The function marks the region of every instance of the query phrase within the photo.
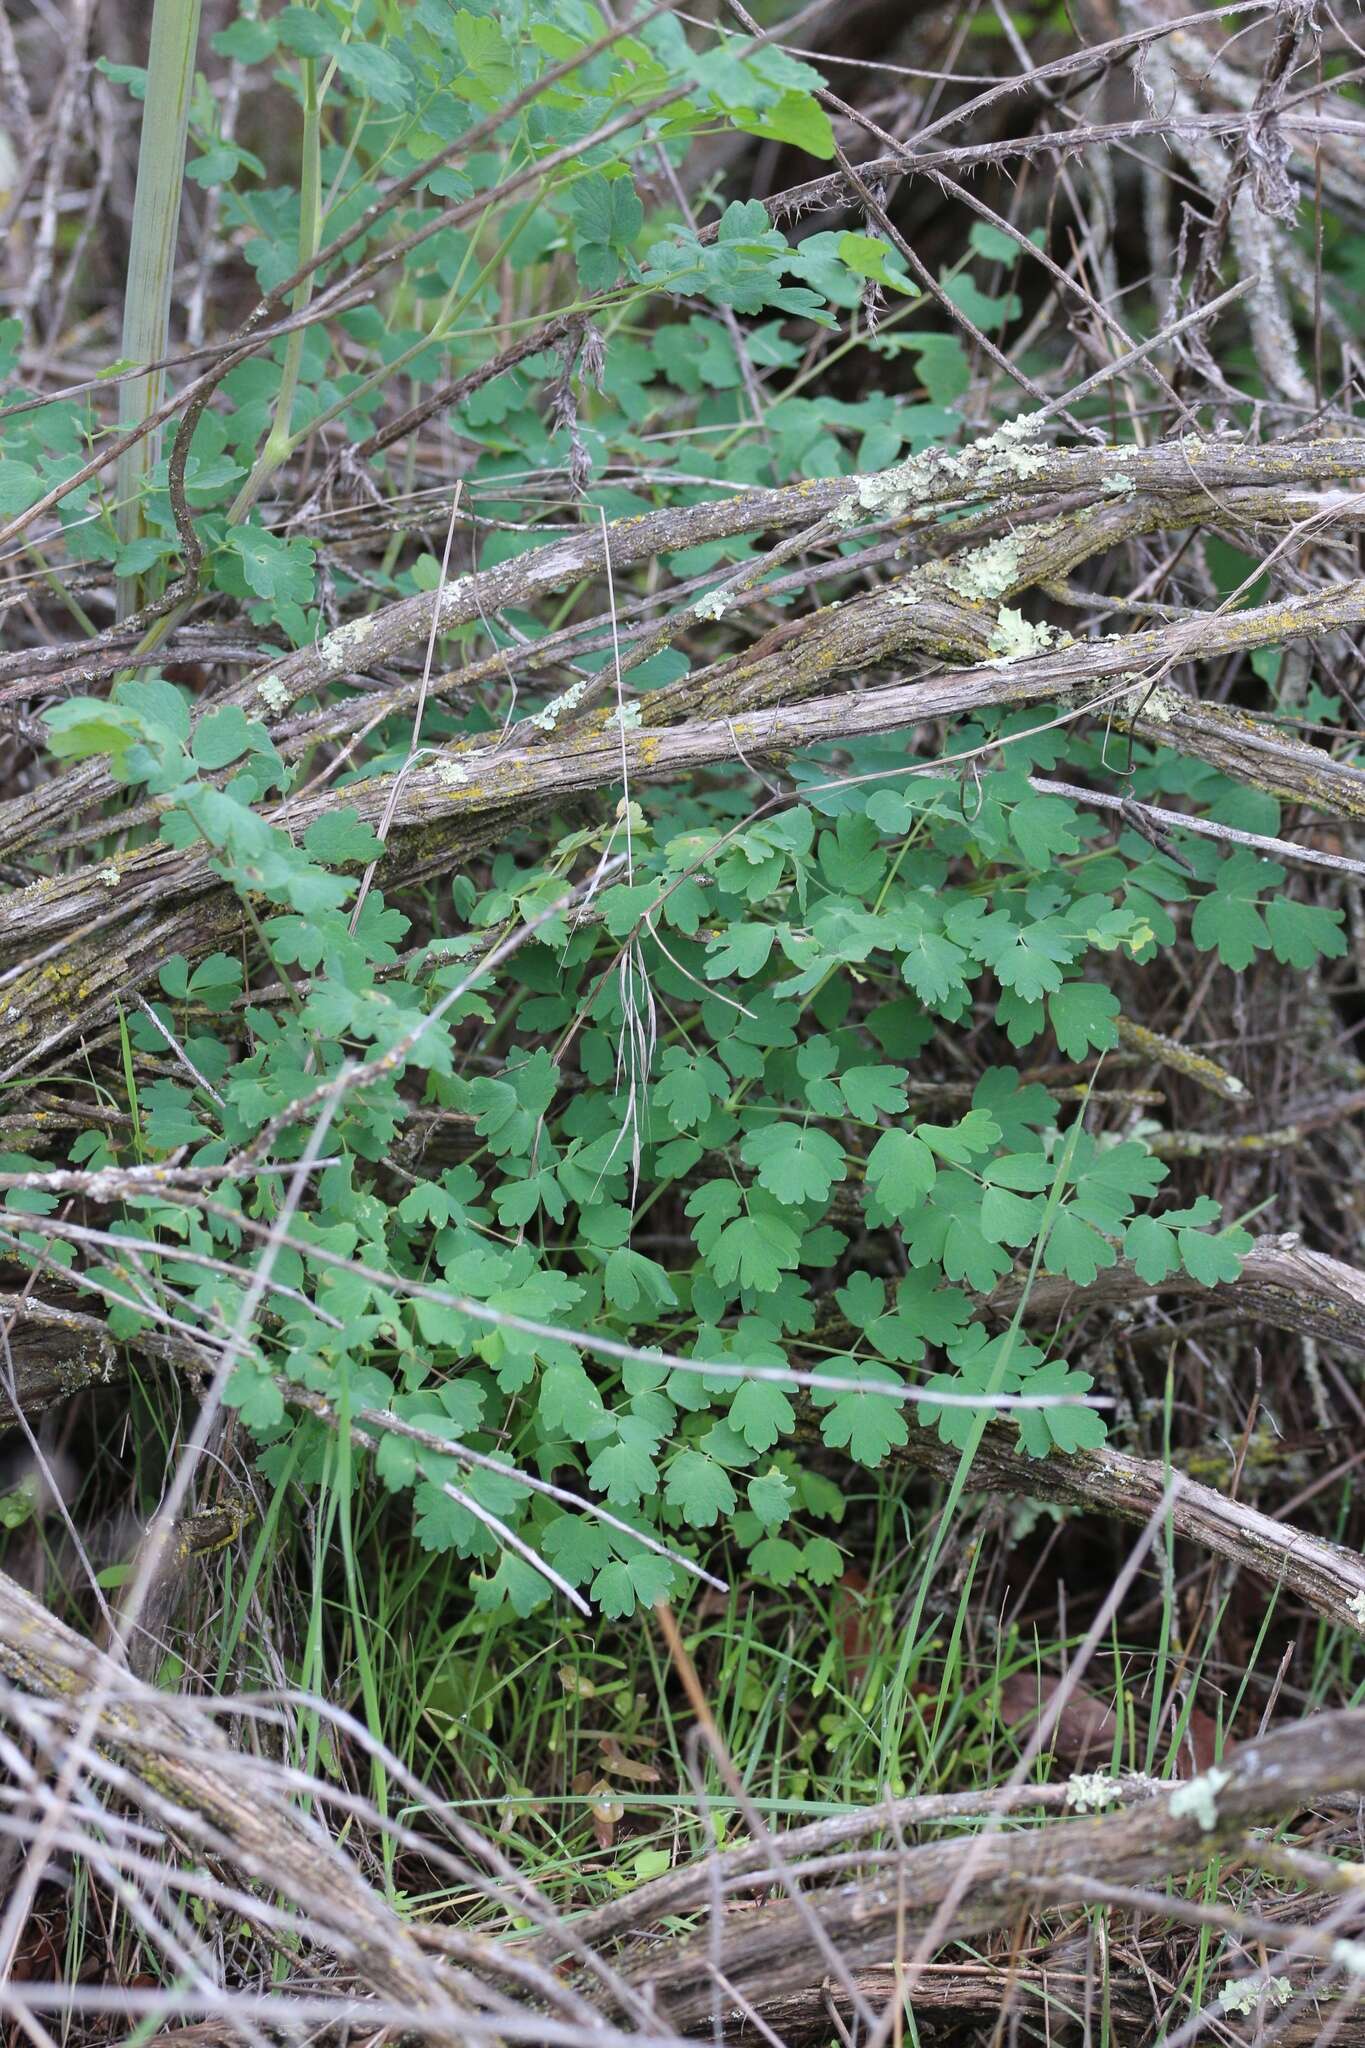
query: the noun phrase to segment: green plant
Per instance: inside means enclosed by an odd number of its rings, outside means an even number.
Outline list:
[[[1125,1258],[1145,1281],[1231,1282],[1251,1239],[1204,1192],[1163,1207],[1167,1166],[1091,1092],[1123,1013],[1178,942],[1236,972],[1263,953],[1300,974],[1345,950],[1339,910],[1298,900],[1258,848],[1280,829],[1275,798],[1165,744],[1130,669],[1100,701],[1133,711],[1124,818],[1111,830],[1112,737],[1061,684],[1077,643],[1020,608],[1075,552],[1089,510],[998,532],[995,507],[1048,466],[1038,418],[963,413],[973,365],[948,316],[1005,337],[1022,309],[994,274],[1014,240],[980,223],[927,296],[884,235],[784,232],[756,200],[720,204],[706,229],[640,199],[640,152],[676,170],[698,138],[724,126],[832,158],[818,74],[767,40],[687,32],[667,11],[617,31],[578,1],[486,11],[319,4],[237,19],[213,46],[269,83],[298,123],[298,185],[262,187],[259,160],[211,138],[191,170],[221,201],[264,296],[241,351],[205,375],[166,464],[140,441],[144,560],[202,549],[206,597],[254,633],[262,661],[209,702],[152,669],[47,709],[46,743],[129,843],[105,870],[113,916],[155,842],[204,916],[138,957],[151,1002],[125,1016],[133,1142],[91,1127],[68,1160],[120,1194],[118,1217],[77,1252],[36,1155],[10,1155],[14,1244],[105,1297],[117,1340],[169,1322],[221,1342],[269,1240],[273,1278],[227,1398],[257,1439],[262,1473],[307,1487],[352,1436],[386,1488],[410,1496],[418,1542],[469,1558],[482,1606],[526,1614],[565,1589],[613,1617],[675,1592],[723,1535],[770,1584],[827,1586],[841,1570],[830,1452],[874,1468],[918,1421],[964,1452],[955,1501],[988,1416],[1000,1410],[1037,1459],[1102,1442],[1092,1374],[995,1317],[991,1291],[1017,1273],[1091,1285]],[[264,492],[334,430],[403,502],[384,406],[401,377],[411,429],[448,408],[469,445],[476,578],[454,577],[399,519],[369,562],[323,544],[315,517],[341,456],[295,520],[271,518]],[[785,748],[780,793],[762,796],[735,721],[911,649],[980,666],[925,760],[906,758],[915,708],[875,729],[835,711]],[[20,519],[97,426],[80,400],[14,413],[6,499]],[[777,636],[809,577],[788,562],[820,545],[847,596],[810,612],[792,674],[726,651],[734,615],[762,604]],[[872,365],[914,359],[906,391],[812,398],[803,343],[857,320]],[[132,472],[111,526],[80,483],[59,504],[71,553],[127,576]],[[679,588],[671,617],[629,573],[645,516]],[[712,734],[695,778],[656,782],[659,738],[700,725]],[[375,703],[354,678],[426,642],[427,670]],[[333,1156],[297,1201],[284,1190],[320,1107]],[[906,572],[860,529],[870,519],[926,534],[922,562]],[[1131,474],[1104,473],[1099,501],[1144,532]],[[1270,606],[1236,630],[1269,646],[1295,628]],[[810,497],[819,519],[765,549],[762,533]],[[1142,829],[1157,798],[1181,800],[1189,828]],[[567,523],[537,508],[565,474],[576,497]],[[766,493],[728,526],[720,485]],[[459,1137],[458,1157],[408,1141],[413,1128]],[[605,610],[583,609],[584,578],[606,566]],[[172,154],[163,150],[157,217],[166,228]]]

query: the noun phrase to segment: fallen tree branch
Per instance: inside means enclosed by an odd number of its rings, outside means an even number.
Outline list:
[[[1224,1766],[1110,1817],[1060,1819],[1029,1830],[995,1830],[959,1842],[934,1841],[904,1849],[870,1881],[804,1890],[827,1935],[865,1971],[903,1958],[907,1942],[930,1926],[938,1903],[951,1889],[958,1894],[951,1937],[956,1942],[1005,1926],[1025,1910],[1075,1901],[1096,1880],[1127,1887],[1161,1885],[1202,1870],[1219,1854],[1247,1848],[1247,1828],[1285,1821],[1335,1795],[1365,1793],[1365,1710],[1325,1714],[1285,1727],[1230,1754]],[[714,1923],[661,1948],[651,1940],[632,1981],[657,2000],[662,2015],[681,2031],[700,2031],[717,2013],[727,2031],[740,2026],[744,2014],[729,1987],[762,2016],[778,2009],[780,2001],[801,1996],[823,1977],[800,1915],[788,1899],[779,1899]],[[1308,1947],[1331,1959],[1332,1937],[1308,1935]]]
[[[1227,440],[1166,442],[1147,449],[1028,447],[991,435],[958,454],[934,448],[877,476],[807,480],[796,485],[739,492],[729,498],[663,509],[601,527],[591,523],[491,568],[448,581],[441,590],[401,599],[337,626],[316,644],[257,667],[203,708],[234,702],[274,726],[286,722],[298,701],[334,681],[389,663],[425,646],[435,620],[442,632],[495,617],[509,607],[526,607],[611,569],[614,576],[658,557],[728,538],[787,534],[844,513],[914,528],[951,505],[991,500],[1013,516],[1061,495],[1101,493],[1100,506],[1114,510],[1112,491],[1204,496],[1221,491],[1349,481],[1365,473],[1365,440],[1334,440],[1254,446]],[[0,806],[0,852],[13,852],[87,807],[119,793],[106,764],[94,759]],[[395,693],[390,709],[401,710],[416,692]]]
[[[1238,1315],[1322,1339],[1358,1355],[1365,1354],[1365,1272],[1305,1247],[1294,1233],[1260,1238],[1244,1258],[1239,1279],[1209,1289],[1182,1270],[1155,1284],[1143,1279],[1129,1263],[1121,1260],[1084,1289],[1065,1279],[1038,1275],[1027,1289],[1026,1318],[1052,1321],[1087,1308],[1167,1294],[1198,1297],[1201,1301],[1234,1308]],[[991,1309],[1007,1317],[1013,1314],[1024,1292],[1022,1283],[1010,1278],[988,1297]]]
[[[1331,1623],[1365,1635],[1365,1557],[1316,1536],[1288,1526],[1257,1509],[1171,1471],[1157,1461],[1135,1457],[1109,1446],[1068,1454],[1055,1450],[1042,1460],[1020,1453],[1007,1426],[989,1424],[972,1463],[972,1484],[980,1489],[1075,1507],[1145,1526],[1171,1489],[1170,1525],[1174,1535],[1247,1571],[1268,1586],[1285,1589]],[[888,1452],[890,1462],[952,1479],[960,1462],[959,1450],[910,1419],[907,1443]]]
[[[318,818],[352,807],[367,824],[388,817],[397,843],[383,873],[386,888],[414,879],[455,844],[523,812],[528,797],[545,804],[618,784],[665,780],[721,764],[908,729],[991,706],[1059,701],[1080,712],[1108,704],[1117,725],[1207,761],[1244,782],[1347,818],[1365,819],[1365,772],[1243,714],[1196,702],[1143,677],[1182,661],[1283,642],[1365,620],[1365,578],[1277,604],[1096,642],[1073,643],[1029,660],[994,662],[880,690],[826,696],[656,729],[624,731],[601,715],[557,745],[461,749],[399,778],[383,776],[288,803],[276,815],[299,834]],[[0,1009],[0,1080],[110,1019],[120,996],[146,985],[169,952],[198,956],[227,941],[246,917],[203,849],[183,853],[155,845],[12,892],[0,905],[0,954],[21,947],[21,964],[9,971]],[[848,607],[838,652],[850,667],[915,637],[915,607],[897,606],[894,587]],[[779,671],[789,669],[790,657],[775,650],[770,658]]]
[[[377,1992],[407,2003],[432,2039],[459,2042],[458,2004],[436,1969],[386,1903],[373,1891],[321,1827],[255,1779],[244,1779],[242,1761],[207,1717],[143,1684],[66,1626],[12,1580],[0,1572],[0,1675],[16,1690],[10,1698],[0,1687],[0,1717],[24,1732],[29,1724],[22,1708],[25,1695],[57,1710],[59,1728],[77,1729],[92,1697],[99,1699],[98,1750],[125,1768],[128,1783],[159,1821],[172,1809],[177,1829],[233,1863],[247,1881],[283,1895],[305,1917],[309,1934],[330,1948]]]

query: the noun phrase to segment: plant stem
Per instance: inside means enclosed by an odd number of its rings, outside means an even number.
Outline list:
[[[133,363],[153,362],[166,353],[189,112],[202,0],[154,0],[121,338],[122,358]],[[122,454],[117,463],[115,522],[119,542],[126,547],[145,532],[141,490],[159,456],[160,434],[155,430]],[[122,431],[140,424],[162,402],[163,372],[151,371],[120,386],[119,426]],[[117,605],[119,618],[138,608],[141,578],[135,573],[117,579]]]
[[[299,326],[287,338],[270,431],[257,460],[228,512],[229,525],[240,522],[256,501],[269,478],[292,451],[291,425],[306,330]],[[299,269],[311,262],[320,244],[321,223],[320,104],[316,59],[304,58],[300,68],[304,120],[301,152],[300,217],[297,249]],[[290,308],[296,313],[303,311],[312,296],[316,273],[309,272],[293,293]]]

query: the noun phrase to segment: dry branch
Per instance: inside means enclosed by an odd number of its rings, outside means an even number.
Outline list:
[[[1215,1856],[1236,1849],[1252,1855],[1246,1830],[1288,1820],[1334,1796],[1365,1793],[1365,1711],[1323,1714],[1277,1731],[1234,1752],[1199,1788],[1183,1784],[1111,1817],[1058,1819],[1030,1831],[997,1829],[963,1841],[934,1841],[907,1848],[866,1880],[805,1891],[829,1936],[864,1969],[894,1964],[930,1924],[939,1901],[962,1885],[953,1914],[953,1940],[969,1939],[1010,1923],[1022,1911],[1084,1899],[1091,1880],[1128,1887],[1160,1885],[1204,1869]],[[803,1918],[787,1899],[732,1915],[675,1942],[661,1955],[656,1942],[637,1966],[635,1982],[657,1999],[662,2013],[680,2030],[700,2030],[718,2012],[727,2028],[738,2027],[742,2015],[715,1972],[762,2014],[807,1991],[824,1976],[824,1964],[813,1956]],[[1330,1938],[1317,1945],[1330,1954]]]
[[[388,889],[415,878],[491,822],[524,818],[526,799],[548,804],[617,785],[624,771],[636,785],[872,735],[915,730],[941,719],[1004,704],[1062,703],[1074,714],[1108,705],[1116,725],[1193,755],[1258,788],[1352,819],[1365,819],[1365,772],[1245,714],[1197,702],[1155,680],[1178,663],[1324,634],[1365,620],[1365,578],[1276,604],[1092,642],[1075,642],[1028,660],[990,661],[944,675],[855,694],[846,692],[623,734],[605,715],[593,715],[561,743],[462,749],[400,778],[377,776],[343,790],[288,801],[273,814],[295,834],[337,809],[353,809],[369,824],[390,816],[395,841],[380,876]],[[14,891],[0,903],[0,955],[20,956],[0,999],[0,1078],[8,1078],[113,1016],[119,998],[146,985],[169,952],[198,956],[227,941],[245,917],[205,852],[152,846]],[[969,620],[981,642],[986,632],[967,609],[928,600],[898,604],[894,587],[826,615],[813,635],[821,669],[855,668],[953,630],[960,641]],[[784,647],[746,666],[744,684],[756,696],[793,678],[793,650]],[[50,784],[39,810],[45,813],[75,777]],[[420,605],[429,620],[426,598],[391,607],[387,619]]]
[[[972,1485],[1002,1494],[1055,1502],[1145,1527],[1172,1489],[1169,1519],[1172,1534],[1251,1573],[1268,1587],[1286,1590],[1328,1621],[1365,1634],[1365,1561],[1359,1554],[1283,1523],[1257,1509],[1163,1467],[1158,1461],[1135,1457],[1110,1447],[1034,1459],[1019,1452],[1007,1427],[989,1424],[972,1465]],[[911,1419],[907,1444],[888,1453],[892,1462],[952,1479],[961,1454]]]
[[[1260,1238],[1245,1257],[1238,1280],[1209,1289],[1182,1271],[1155,1285],[1146,1281],[1124,1260],[1102,1273],[1085,1289],[1065,1280],[1039,1275],[1028,1288],[1025,1312],[1027,1319],[1052,1322],[1088,1308],[1165,1294],[1189,1296],[1235,1310],[1236,1315],[1316,1337],[1359,1355],[1365,1353],[1365,1272],[1303,1246],[1293,1233]],[[1013,1314],[1023,1291],[1020,1282],[1003,1282],[990,1298],[990,1307],[1004,1315]]]
[[[442,591],[398,600],[335,628],[317,644],[254,669],[215,702],[234,702],[287,731],[290,708],[322,686],[391,662],[425,646],[435,614],[443,632],[496,617],[508,607],[528,606],[605,572],[608,556],[614,574],[668,554],[723,539],[791,533],[809,525],[828,540],[827,519],[843,510],[859,514],[860,493],[875,507],[880,492],[886,517],[908,532],[951,506],[986,501],[1014,517],[1037,514],[1049,500],[1091,494],[1114,510],[1105,490],[1161,495],[1183,501],[1198,492],[1205,520],[1220,509],[1215,493],[1250,489],[1283,494],[1290,486],[1349,482],[1365,474],[1365,441],[1329,440],[1256,447],[1238,441],[1185,439],[1144,450],[1030,447],[1022,457],[1014,444],[989,436],[957,456],[934,448],[875,478],[818,479],[645,514],[601,528],[590,523],[498,566],[450,581]],[[104,764],[89,761],[33,792],[0,805],[0,852],[13,852],[83,808],[119,793]],[[416,699],[416,686],[392,696],[387,708],[400,712]],[[89,642],[72,649],[73,658],[89,659]],[[368,701],[356,714],[368,719],[377,707]]]
[[[247,1882],[281,1895],[304,1916],[311,1937],[328,1947],[378,1993],[402,2001],[425,2018],[432,2039],[459,2040],[454,2003],[435,1966],[321,1827],[244,1773],[242,1761],[208,1718],[144,1685],[66,1626],[6,1575],[0,1573],[0,1674],[15,1693],[0,1692],[0,1717],[31,1737],[32,1721],[22,1710],[25,1696],[56,1710],[56,1732],[77,1730],[93,1697],[100,1701],[96,1741],[101,1754],[123,1766],[134,1792],[158,1822],[173,1814],[176,1829],[236,1866]]]

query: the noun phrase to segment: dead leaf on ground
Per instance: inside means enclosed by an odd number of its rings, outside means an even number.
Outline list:
[[[1047,1745],[1059,1760],[1075,1768],[1086,1762],[1095,1763],[1112,1752],[1116,1723],[1113,1708],[1090,1689],[1053,1675],[1020,1671],[1002,1679],[997,1698],[997,1711],[1001,1722],[1024,1737],[1067,1685],[1067,1697]]]

